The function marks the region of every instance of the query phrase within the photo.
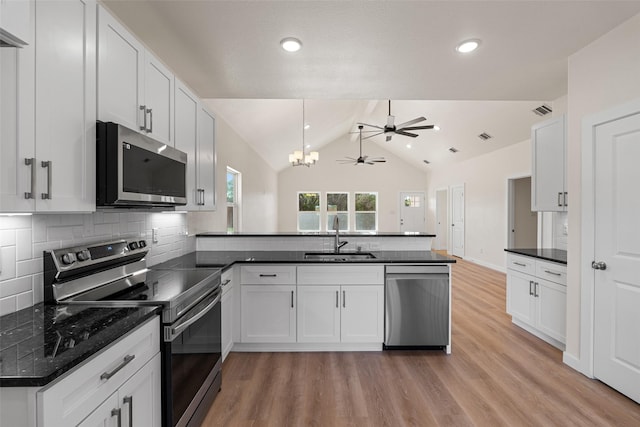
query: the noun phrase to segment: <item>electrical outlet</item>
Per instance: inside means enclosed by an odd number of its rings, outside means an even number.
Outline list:
[[[563,226],[563,233],[564,235],[568,235],[568,225],[566,222]]]
[[[152,228],[152,242],[154,243],[158,243],[158,228]]]

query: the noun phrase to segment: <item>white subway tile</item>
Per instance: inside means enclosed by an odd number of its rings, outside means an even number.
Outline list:
[[[43,273],[38,273],[32,277],[33,300],[34,304],[36,304],[43,301],[44,298]]]
[[[21,310],[25,308],[30,307],[34,304],[33,299],[33,291],[29,291],[24,293],[17,295],[16,302],[16,311]]]
[[[1,261],[0,282],[5,280],[12,279],[16,277],[16,251],[15,246],[9,246],[0,248],[1,257]]]
[[[0,230],[0,246],[14,246],[16,243],[16,231],[12,229],[10,230]]]
[[[16,259],[19,261],[26,260],[32,258],[33,254],[32,253],[33,246],[32,237],[32,229],[19,229],[15,231],[16,239]]]
[[[15,296],[11,296],[9,297],[0,299],[0,316],[1,316],[12,313],[16,311],[16,298]]]
[[[30,276],[28,277],[22,277],[15,279],[7,280],[0,283],[0,298],[3,298],[32,290],[32,280]]]
[[[35,258],[29,260],[16,262],[16,276],[21,277],[35,274],[43,270],[43,258]]]
[[[0,216],[0,230],[6,230],[26,228],[31,228],[32,220],[32,215],[20,215],[16,216]]]

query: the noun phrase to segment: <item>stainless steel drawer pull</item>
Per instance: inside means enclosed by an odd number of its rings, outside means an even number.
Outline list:
[[[142,111],[143,117],[143,125],[138,127],[141,129],[139,130],[146,131],[147,125],[147,121],[146,106],[144,105],[140,105],[139,110]]]
[[[532,296],[534,295],[532,288],[534,282],[533,281],[529,281],[529,295]]]
[[[347,307],[346,306],[346,291],[343,290],[343,308]]]
[[[51,193],[52,177],[52,161],[42,161],[41,163],[41,167],[46,168],[47,168],[47,192],[45,193],[41,193],[41,198],[44,200],[51,199],[52,197]]]
[[[128,404],[129,406],[129,427],[133,427],[133,397],[131,396],[125,396],[123,399],[123,404]]]
[[[231,281],[231,279],[227,279],[221,283],[221,287],[222,285],[223,287],[230,283]]]
[[[122,426],[121,421],[121,410],[120,408],[116,408],[111,410],[111,417],[117,416],[117,427],[121,427]]]
[[[563,192],[562,194],[562,192],[558,192],[558,206],[562,207],[563,206],[562,197]]]
[[[522,263],[516,262],[514,260],[513,264],[524,267],[528,266],[527,265]]]
[[[336,308],[339,308],[339,291],[336,291]]]
[[[560,276],[563,274],[547,270],[543,270],[545,271],[545,273],[551,274],[556,276]]]
[[[114,376],[114,375],[128,364],[133,360],[135,359],[135,355],[129,355],[125,356],[122,363],[116,367],[113,371],[109,372],[104,372],[100,377],[101,380],[107,380]]]
[[[291,308],[294,308],[294,291],[291,291]]]
[[[31,177],[30,192],[26,192],[24,193],[25,199],[31,199],[35,198],[35,184],[36,178],[35,173],[36,175],[35,166],[35,158],[25,158],[25,165],[31,167]]]
[[[564,192],[564,206],[567,207],[568,205],[568,193],[566,192]]]
[[[259,277],[277,277],[277,274],[260,274]]]
[[[152,133],[153,131],[153,116],[152,109],[147,109],[146,111],[149,115],[150,119],[149,121],[150,125],[148,129],[147,128],[147,132]]]

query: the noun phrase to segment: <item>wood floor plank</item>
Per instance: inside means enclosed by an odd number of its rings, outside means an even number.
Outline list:
[[[505,311],[506,275],[459,259],[453,267],[452,312],[452,355],[447,355],[440,351],[395,351],[352,353],[231,353],[224,363],[222,389],[206,417],[202,427],[227,426],[347,426],[351,427],[410,426],[640,426],[640,405],[596,380],[590,380],[562,363],[562,352],[514,325]]]

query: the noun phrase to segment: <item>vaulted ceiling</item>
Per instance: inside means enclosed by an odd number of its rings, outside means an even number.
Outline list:
[[[305,120],[312,125],[304,137],[313,150],[355,132],[357,122],[385,125],[387,113],[386,99],[393,99],[392,112],[400,123],[421,115],[441,127],[441,131],[421,131],[417,139],[395,136],[390,144],[379,137],[368,141],[380,144],[406,160],[425,167],[424,158],[434,165],[478,155],[528,138],[530,125],[540,119],[530,109],[567,94],[567,57],[640,11],[640,1],[597,1],[280,1],[104,0],[104,4],[192,88],[203,98],[211,98],[211,106],[277,171],[287,166],[287,154],[302,144],[302,102],[305,98]],[[460,41],[472,38],[481,39],[479,50],[463,56],[453,49]],[[300,39],[304,47],[294,54],[283,51],[278,42],[289,35]],[[476,136],[484,131],[495,137],[483,143]],[[452,145],[460,150],[454,158],[445,150]]]

